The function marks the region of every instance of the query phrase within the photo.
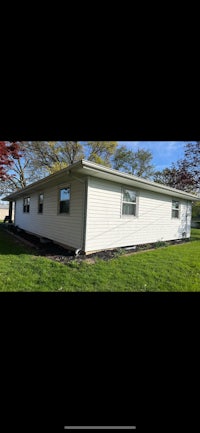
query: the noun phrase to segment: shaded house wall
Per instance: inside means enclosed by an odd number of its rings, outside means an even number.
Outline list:
[[[66,179],[66,181],[50,187],[45,187],[40,191],[30,193],[25,195],[30,197],[30,213],[23,213],[23,197],[16,199],[15,221],[15,225],[31,233],[33,233],[39,236],[48,238],[63,245],[74,248],[82,248],[83,232],[83,227],[84,209],[83,205],[84,195],[84,183]],[[69,214],[59,214],[58,205],[59,189],[63,187],[68,187],[69,185],[71,189],[70,208]],[[41,191],[44,195],[43,212],[42,214],[38,213],[38,196]]]

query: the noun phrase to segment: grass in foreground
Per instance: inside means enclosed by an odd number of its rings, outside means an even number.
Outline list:
[[[66,265],[58,263],[46,258],[34,256],[33,251],[17,242],[12,236],[5,232],[0,228],[0,291],[112,291],[200,291],[200,230],[196,229],[192,229],[192,234],[191,241],[185,244],[174,246],[170,246],[146,252],[116,258],[106,262],[98,260],[92,265],[82,262],[79,265],[75,260]]]

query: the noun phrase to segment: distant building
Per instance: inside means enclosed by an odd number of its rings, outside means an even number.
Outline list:
[[[0,202],[0,220],[4,220],[5,216],[9,215],[9,206],[6,204],[1,204]]]

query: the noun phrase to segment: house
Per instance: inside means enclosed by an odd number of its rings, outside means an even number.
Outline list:
[[[5,217],[9,214],[9,208],[7,204],[4,204],[0,203],[0,221],[3,221]]]
[[[186,238],[190,238],[191,214],[191,203],[196,200],[194,195],[137,177],[85,160],[81,160],[56,173],[34,183],[4,198],[11,203],[9,209],[12,213],[12,203],[15,202],[15,213],[14,224],[28,232],[43,238],[48,238],[61,245],[74,250],[81,250],[86,253],[91,253],[95,251],[155,242]]]

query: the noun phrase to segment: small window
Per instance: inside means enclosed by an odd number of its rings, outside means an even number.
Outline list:
[[[62,213],[69,213],[70,199],[70,189],[69,187],[67,188],[60,189],[59,194],[59,212]]]
[[[38,213],[43,213],[43,206],[44,196],[43,194],[39,194],[38,201]]]
[[[25,213],[29,213],[30,211],[30,197],[27,197],[23,199],[23,212]]]
[[[124,189],[123,190],[123,196],[122,211],[122,215],[131,215],[136,216],[136,192],[132,190]]]
[[[179,218],[179,216],[180,206],[179,201],[172,200],[172,218]]]

